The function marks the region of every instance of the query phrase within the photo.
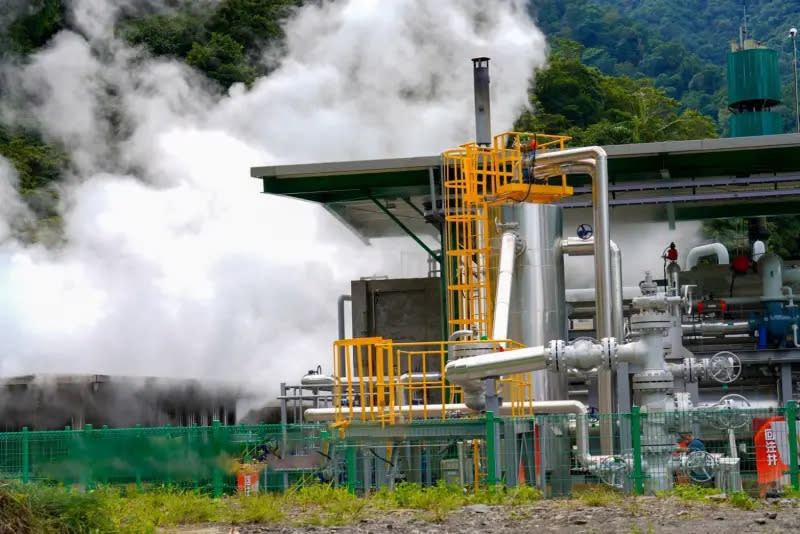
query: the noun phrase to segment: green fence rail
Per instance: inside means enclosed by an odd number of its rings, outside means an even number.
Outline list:
[[[24,482],[56,483],[87,490],[97,485],[131,485],[141,489],[165,485],[195,490],[217,496],[240,491],[285,491],[299,484],[329,483],[361,494],[404,482],[430,485],[443,482],[471,489],[494,486],[536,485],[548,496],[567,495],[586,485],[605,485],[627,493],[654,493],[682,483],[716,487],[722,491],[746,491],[758,497],[782,492],[789,486],[799,489],[797,406],[793,402],[768,410],[737,410],[719,406],[686,412],[655,412],[635,407],[630,414],[594,415],[539,415],[523,418],[496,417],[492,414],[394,425],[356,424],[333,429],[324,424],[208,426],[111,429],[88,426],[81,430],[0,432],[0,478]],[[613,450],[601,451],[601,431],[612,431]]]

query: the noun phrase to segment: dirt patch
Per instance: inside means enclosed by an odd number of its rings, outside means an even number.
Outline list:
[[[432,523],[423,519],[416,510],[395,510],[372,514],[355,524],[340,527],[314,526],[295,527],[288,523],[268,525],[244,525],[235,527],[234,534],[288,534],[332,532],[347,534],[388,533],[424,533],[491,534],[527,532],[568,533],[643,533],[684,534],[689,531],[716,534],[731,534],[737,532],[792,532],[800,525],[800,501],[786,499],[764,502],[753,510],[742,510],[724,503],[686,501],[674,498],[631,497],[603,506],[588,506],[581,500],[546,500],[530,505],[509,507],[472,506],[453,511],[443,523]],[[178,530],[183,534],[229,534],[232,526],[219,526],[215,531],[210,526]]]

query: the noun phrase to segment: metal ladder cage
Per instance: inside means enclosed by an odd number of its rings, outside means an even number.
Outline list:
[[[548,203],[573,194],[573,189],[567,185],[566,176],[562,175],[558,184],[551,185],[547,179],[539,182],[535,179],[535,154],[552,150],[563,150],[568,137],[520,132],[505,132],[494,137],[493,146],[481,146],[474,142],[443,152],[443,193],[446,234],[446,273],[447,279],[448,331],[473,330],[476,338],[491,337],[493,308],[491,267],[493,263],[491,240],[493,233],[489,215],[490,209],[506,204],[523,202]]]

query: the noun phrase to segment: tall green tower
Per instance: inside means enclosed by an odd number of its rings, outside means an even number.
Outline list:
[[[731,42],[731,52],[727,57],[728,107],[732,114],[730,118],[730,137],[736,137],[778,134],[784,132],[781,114],[771,109],[780,104],[781,92],[777,52],[763,46],[754,40],[746,37],[746,25],[739,40]]]

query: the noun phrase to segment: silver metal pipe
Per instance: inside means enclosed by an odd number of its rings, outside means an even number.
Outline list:
[[[727,322],[710,322],[682,324],[682,328],[683,336],[688,337],[715,336],[722,336],[730,334],[745,334],[750,333],[751,328],[749,322],[745,321],[731,321]]]
[[[488,353],[448,362],[445,368],[445,375],[449,381],[466,389],[473,383],[492,377],[506,376],[521,373],[547,369],[548,351],[543,345],[508,351]]]
[[[612,278],[612,268],[610,240],[610,214],[608,188],[607,154],[603,148],[595,146],[571,149],[546,153],[537,156],[537,163],[542,166],[542,170],[535,169],[535,173],[544,178],[561,174],[589,173],[592,179],[592,194],[594,241],[596,306],[595,329],[597,338],[614,337],[611,284]],[[598,393],[601,413],[607,414],[613,413],[613,388],[612,373],[604,371],[598,375]],[[611,443],[606,440],[604,450],[608,450]]]
[[[692,248],[687,255],[686,260],[685,270],[690,270],[697,265],[698,260],[702,257],[712,255],[716,255],[718,264],[723,265],[729,264],[729,254],[727,248],[721,243],[709,243]]]
[[[495,301],[493,328],[492,339],[508,339],[508,332],[509,314],[513,281],[517,236],[515,232],[511,231],[506,231],[502,234],[501,241],[499,265],[497,279],[496,302]]]
[[[489,66],[490,58],[486,57],[472,58],[473,66],[474,91],[476,129],[476,141],[478,145],[491,146],[490,91]]]
[[[610,240],[609,244],[612,260],[611,293],[612,297],[611,306],[612,336],[621,341],[624,341],[624,323],[623,308],[621,251],[617,244]],[[598,401],[600,413],[609,414],[614,412],[613,393],[613,371],[601,368],[598,372]],[[579,256],[585,256],[595,254],[594,238],[586,239],[571,237],[561,241],[561,249],[564,254]],[[613,429],[608,418],[603,418],[601,422],[601,448],[604,454],[613,454]]]

